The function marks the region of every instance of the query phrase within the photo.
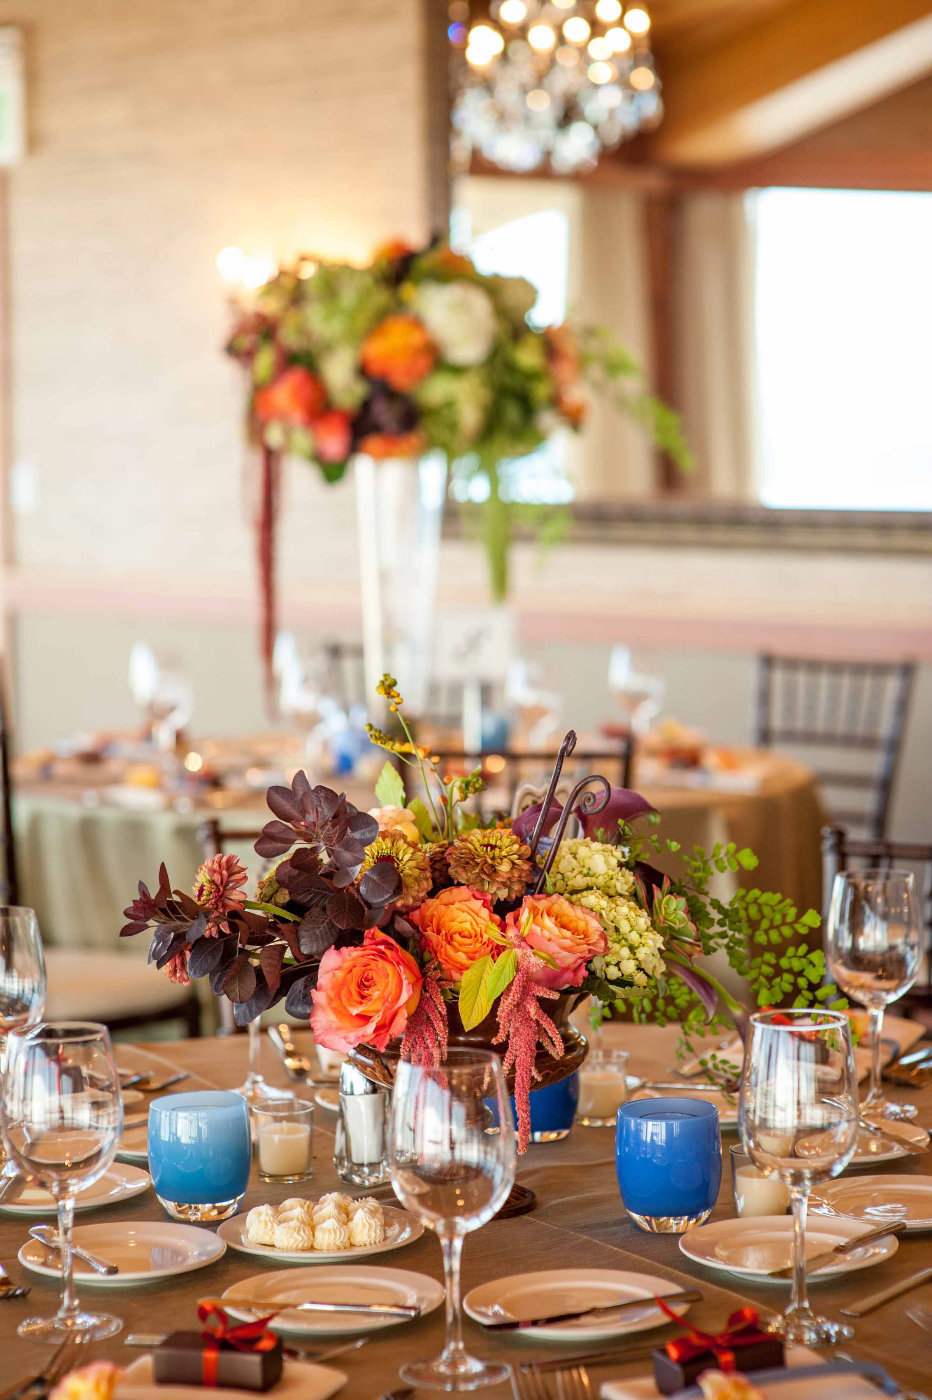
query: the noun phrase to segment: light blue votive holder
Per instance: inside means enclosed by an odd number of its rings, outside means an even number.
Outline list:
[[[251,1158],[251,1139],[248,1103],[240,1093],[222,1091],[199,1091],[164,1096],[150,1102],[148,1125],[148,1159],[155,1192],[164,1209],[172,1218],[187,1222],[218,1222],[235,1214],[245,1194],[249,1178]]]
[[[662,1233],[681,1233],[707,1220],[717,1200],[723,1170],[718,1109],[706,1101],[684,1098],[656,1098],[629,1102],[619,1107],[616,1130],[616,1169],[623,1203],[632,1221],[644,1230]]]

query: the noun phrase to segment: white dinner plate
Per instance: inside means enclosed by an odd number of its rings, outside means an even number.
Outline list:
[[[122,1090],[121,1094],[125,1116],[135,1116],[126,1111],[133,1110],[137,1108],[145,1102],[145,1095],[139,1090],[132,1088]]]
[[[326,1265],[254,1275],[232,1285],[222,1296],[226,1310],[238,1318],[250,1318],[257,1315],[257,1309],[247,1309],[237,1303],[237,1298],[271,1304],[283,1301],[300,1303],[307,1301],[406,1304],[418,1304],[422,1315],[433,1311],[444,1299],[443,1285],[423,1274],[399,1269],[367,1266]],[[270,1320],[270,1329],[289,1336],[311,1336],[323,1334],[355,1334],[395,1326],[408,1320],[402,1317],[367,1315],[363,1313],[307,1313],[285,1310]]]
[[[338,1113],[340,1108],[339,1099],[339,1089],[335,1087],[331,1089],[326,1087],[317,1090],[314,1095],[314,1102],[322,1109],[329,1112]]]
[[[75,1199],[75,1211],[91,1210],[124,1201],[145,1192],[151,1184],[151,1179],[147,1171],[137,1167],[115,1162],[97,1181],[78,1193]],[[6,1199],[0,1202],[0,1211],[23,1215],[54,1215],[58,1211],[55,1202],[50,1193],[38,1185],[28,1184],[15,1200]]]
[[[281,1379],[274,1386],[275,1400],[329,1400],[346,1382],[346,1374],[333,1368],[295,1360],[285,1359]],[[204,1387],[182,1384],[158,1384],[153,1380],[151,1356],[145,1355],[136,1359],[125,1371],[115,1390],[114,1400],[204,1400],[205,1392]],[[220,1387],[209,1391],[214,1400],[245,1400],[249,1393],[241,1389]]]
[[[856,1150],[849,1164],[849,1169],[875,1166],[920,1153],[928,1148],[928,1137],[924,1146],[910,1146],[903,1144],[891,1137],[876,1135],[860,1128]],[[818,1134],[796,1143],[796,1155],[805,1156],[819,1155],[819,1138],[831,1136]],[[896,1132],[913,1126],[890,1122],[890,1131]],[[885,1120],[873,1120],[879,1128],[884,1129]]]
[[[226,1244],[210,1231],[199,1227],[166,1221],[123,1221],[76,1226],[74,1230],[74,1243],[118,1266],[119,1274],[109,1276],[98,1274],[79,1258],[74,1257],[74,1272],[83,1287],[90,1285],[119,1288],[126,1285],[148,1283],[156,1280],[197,1270],[214,1262],[225,1253]],[[60,1278],[60,1261],[37,1241],[30,1239],[19,1251],[19,1261],[33,1272],[55,1278]]]
[[[839,1179],[814,1187],[810,1196],[812,1210],[832,1215],[842,1215],[877,1226],[885,1221],[906,1220],[908,1233],[932,1229],[932,1177],[890,1174]]]
[[[417,1217],[402,1209],[383,1206],[385,1237],[380,1244],[333,1251],[287,1251],[253,1243],[245,1239],[246,1215],[236,1215],[225,1221],[219,1227],[217,1233],[228,1245],[241,1252],[274,1261],[304,1264],[331,1263],[349,1263],[364,1257],[397,1249],[412,1242],[423,1233],[424,1225]]]
[[[147,1124],[142,1124],[136,1127],[125,1129],[121,1137],[117,1152],[117,1158],[135,1163],[146,1163],[148,1156],[148,1129]]]
[[[793,1221],[787,1215],[728,1219],[709,1223],[686,1232],[679,1240],[679,1248],[685,1256],[705,1266],[731,1274],[789,1286],[792,1280],[767,1278],[769,1271],[790,1265],[791,1260]],[[806,1233],[806,1256],[811,1258],[868,1231],[863,1222],[839,1217],[830,1219],[810,1218]],[[808,1275],[809,1282],[817,1282],[874,1265],[893,1255],[899,1245],[896,1237],[889,1237],[849,1253]]]
[[[702,1100],[714,1104],[719,1113],[719,1121],[721,1129],[735,1129],[738,1123],[738,1108],[737,1095],[727,1094],[716,1089],[705,1090],[697,1089],[685,1081],[682,1088],[663,1090],[635,1087],[629,1092],[628,1101],[637,1101],[654,1098],[686,1098]]]
[[[643,1273],[603,1269],[575,1268],[524,1273],[494,1280],[471,1290],[464,1299],[464,1308],[468,1315],[480,1324],[511,1319],[523,1320],[641,1299],[645,1300],[643,1309],[633,1310],[613,1320],[611,1314],[600,1314],[563,1323],[511,1331],[506,1334],[509,1338],[580,1343],[603,1340],[654,1329],[668,1324],[669,1320],[653,1301],[654,1297],[682,1291],[669,1280]],[[680,1317],[688,1311],[688,1305],[671,1305]]]

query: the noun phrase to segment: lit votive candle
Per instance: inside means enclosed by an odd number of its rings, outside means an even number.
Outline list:
[[[627,1100],[627,1072],[628,1052],[620,1050],[594,1050],[579,1070],[579,1101],[577,1109],[577,1122],[585,1126],[615,1126],[618,1108]]]
[[[286,1183],[307,1180],[312,1174],[313,1138],[313,1104],[299,1099],[287,1099],[255,1106],[253,1110],[255,1147],[258,1173],[261,1180]]]
[[[740,1146],[732,1144],[731,1151],[733,1197],[736,1214],[741,1217],[784,1215],[790,1202],[789,1189],[777,1176],[767,1176],[751,1162]]]

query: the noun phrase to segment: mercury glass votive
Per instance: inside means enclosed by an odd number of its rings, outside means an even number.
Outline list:
[[[293,1097],[276,1102],[252,1106],[252,1117],[256,1164],[260,1179],[268,1182],[293,1183],[308,1180],[312,1176],[314,1104],[310,1102]]]
[[[616,1135],[616,1169],[623,1202],[632,1222],[648,1232],[681,1233],[707,1220],[715,1204],[721,1182],[722,1160],[718,1110],[712,1103],[686,1098],[656,1098],[625,1103],[618,1111]]]
[[[251,1138],[248,1103],[241,1094],[225,1091],[196,1091],[159,1097],[150,1103],[148,1126],[148,1159],[155,1192],[164,1209],[172,1218],[191,1223],[219,1222],[234,1214],[246,1193],[251,1163]]]

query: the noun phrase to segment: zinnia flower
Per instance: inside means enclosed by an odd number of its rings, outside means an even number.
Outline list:
[[[418,289],[415,305],[443,359],[456,367],[466,367],[484,363],[490,355],[495,342],[496,322],[494,306],[487,293],[480,287],[469,281],[459,280],[447,283],[424,281]]]
[[[440,963],[445,975],[454,982],[460,981],[468,968],[485,955],[496,951],[498,946],[488,933],[489,925],[501,932],[501,921],[492,913],[489,896],[470,888],[456,886],[444,890],[435,897],[426,900],[408,916],[419,930],[426,946]]]
[[[72,1371],[59,1381],[51,1393],[50,1400],[111,1400],[117,1383],[123,1376],[122,1368],[109,1361],[97,1360]]]
[[[506,932],[516,938],[522,931],[527,946],[546,954],[557,964],[552,968],[540,959],[534,959],[534,980],[537,984],[558,990],[580,985],[585,979],[588,960],[607,951],[607,939],[599,919],[595,914],[560,895],[526,896],[519,909],[510,913],[505,920]],[[529,915],[531,924],[525,928]]]
[[[362,1043],[369,1044],[379,1051],[385,1050],[390,1040],[403,1034],[409,1017],[418,1005],[423,979],[416,960],[390,937],[375,928],[365,933],[362,945],[328,950],[321,960],[316,988],[312,994],[313,1005],[309,1017],[315,1040],[325,1048],[346,1053]]]
[[[431,887],[430,865],[427,856],[419,846],[412,845],[401,831],[394,829],[380,835],[368,846],[360,875],[379,862],[390,862],[397,871],[401,880],[401,891],[394,906],[401,912],[411,909],[427,895]]]
[[[382,380],[395,390],[405,392],[416,386],[432,370],[435,360],[435,350],[430,335],[421,320],[406,313],[388,315],[368,334],[361,347],[361,361],[363,369],[369,377]]]
[[[248,878],[247,873],[234,854],[224,855],[218,854],[200,866],[198,870],[193,891],[196,902],[213,916],[221,916],[234,911],[240,911],[245,907],[246,895],[244,888]]]
[[[456,882],[486,893],[496,902],[515,899],[524,893],[533,873],[530,849],[509,828],[479,829],[461,834],[451,845],[447,856],[450,872]]]
[[[258,423],[265,424],[275,421],[297,426],[307,427],[323,412],[326,405],[326,392],[322,381],[303,365],[293,365],[286,369],[271,383],[256,391],[253,401],[252,414]]]

